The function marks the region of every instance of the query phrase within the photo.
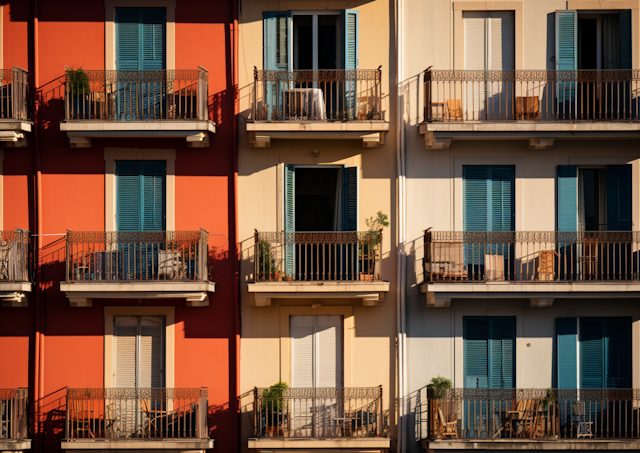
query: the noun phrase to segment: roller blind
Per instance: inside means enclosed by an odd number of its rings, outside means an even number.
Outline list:
[[[119,316],[115,318],[115,327],[114,331],[115,335],[115,386],[118,388],[134,388],[138,387],[137,371],[137,349],[138,317]]]
[[[117,316],[114,320],[115,360],[115,386],[119,388],[164,388],[164,332],[165,322],[163,317],[155,316]]]

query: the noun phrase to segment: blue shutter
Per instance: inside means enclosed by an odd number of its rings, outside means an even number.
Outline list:
[[[612,165],[607,167],[607,230],[612,231],[631,231],[631,165]]]
[[[295,251],[295,241],[293,240],[295,231],[295,165],[285,165],[284,198],[285,212],[284,225],[285,237],[285,273],[288,275],[294,275]]]
[[[357,231],[357,219],[358,173],[358,167],[348,167],[343,169],[343,174],[342,179],[343,183],[342,204],[343,208],[342,221],[342,231]]]
[[[358,68],[358,34],[359,30],[358,17],[358,10],[343,10],[340,15],[340,27],[341,31],[340,40],[340,60],[342,69],[353,70]],[[327,68],[318,68],[322,70]]]
[[[166,13],[165,8],[140,8],[141,12],[142,42],[142,52],[141,56],[142,64],[141,70],[161,70],[165,69],[165,53]]]
[[[139,161],[141,169],[142,189],[142,231],[165,231],[165,185],[166,165],[166,161]]]
[[[264,60],[264,68],[267,70],[289,70],[289,52],[291,40],[291,13],[288,11],[276,11],[274,12],[268,11],[263,13],[263,26],[264,38],[263,42]]]
[[[577,70],[577,11],[571,10],[556,11],[556,70],[563,71],[573,71]],[[557,95],[561,100],[568,101],[573,101],[575,98],[575,82],[559,82]]]
[[[490,388],[515,388],[515,317],[489,317],[490,328],[489,351],[490,353],[489,367]]]
[[[631,10],[622,10],[619,12],[620,30],[620,69],[632,69],[632,14]]]
[[[577,166],[573,165],[562,165],[558,166],[557,179],[557,230],[563,232],[576,232],[578,229],[577,188]]]
[[[141,44],[142,38],[141,33],[140,22],[141,8],[116,8],[115,20],[116,32],[116,66],[117,70],[138,70],[142,69],[140,56],[141,52]]]
[[[514,168],[511,166],[489,166],[490,177],[491,205],[489,214],[488,231],[500,232],[505,231],[513,231],[515,227],[514,216]]]
[[[606,370],[605,375],[605,388],[631,388],[631,370],[632,352],[631,341],[632,322],[630,317],[612,317],[610,318],[604,318],[605,324],[605,366]]]
[[[574,389],[578,388],[577,381],[577,362],[578,340],[577,335],[578,331],[577,322],[577,318],[573,317],[569,318],[557,318],[557,374],[557,385],[559,389]]]
[[[488,215],[489,197],[490,192],[489,181],[489,167],[485,166],[463,166],[463,172],[464,184],[463,188],[464,204],[464,216],[463,221],[464,227],[464,231],[489,231],[490,220]]]
[[[141,231],[140,197],[139,161],[116,161],[116,226],[118,231]]]
[[[605,362],[604,325],[603,318],[595,317],[580,317],[579,322],[580,360],[580,388],[585,389],[599,389],[605,387],[604,377],[605,371]]]
[[[488,318],[484,317],[463,317],[463,336],[464,342],[463,346],[464,364],[464,384],[465,388],[489,388],[489,365],[488,361],[489,349],[489,325]]]

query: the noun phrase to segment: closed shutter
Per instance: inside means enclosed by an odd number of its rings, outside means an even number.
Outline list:
[[[116,223],[118,231],[163,231],[165,227],[166,161],[116,161]]]
[[[491,388],[515,388],[515,318],[511,317],[489,317],[490,329],[490,367],[489,372]]]
[[[293,239],[295,231],[295,165],[285,165],[284,172],[284,208],[285,212],[284,217],[284,232],[292,234],[285,234],[285,273],[288,275],[294,275],[295,259],[295,244]]]
[[[622,10],[619,12],[620,30],[620,69],[632,69],[632,14],[631,10]]]
[[[140,231],[141,227],[140,196],[141,189],[140,184],[139,165],[139,161],[116,161],[116,225],[118,231]]]
[[[463,317],[464,357],[464,384],[465,388],[489,388],[489,365],[488,361],[489,349],[489,327],[488,318],[484,317]]]
[[[613,317],[611,318],[605,318],[606,342],[606,358],[605,362],[606,366],[605,381],[606,388],[631,388],[631,379],[632,375],[631,366],[632,358],[631,335],[632,325],[631,318],[625,317]]]
[[[116,70],[161,70],[165,68],[165,48],[166,10],[162,8],[116,8]]]
[[[164,358],[163,343],[164,319],[160,317],[155,317],[145,316],[140,319],[140,387],[145,388],[160,388],[164,387],[163,377],[163,356]]]
[[[316,386],[320,388],[328,388],[342,387],[342,334],[341,336],[342,317],[334,315],[330,316],[321,316],[315,316],[316,326],[317,350],[317,364]]]
[[[631,165],[613,165],[607,167],[607,229],[610,231],[631,231]]]
[[[137,369],[137,350],[138,328],[138,318],[130,316],[117,316],[114,321],[115,357],[115,375],[114,380],[116,388],[134,388],[138,387]]]
[[[166,10],[163,8],[140,8],[141,12],[142,42],[142,70],[154,70],[156,71],[165,69],[165,36]]]
[[[161,231],[165,230],[165,185],[166,161],[140,161],[143,195],[142,210],[142,231]]]
[[[129,70],[141,70],[141,60],[140,56],[141,52],[140,8],[116,8],[116,67],[118,71]]]
[[[342,231],[357,231],[358,199],[358,167],[348,167],[343,170],[343,200],[342,204],[344,212],[342,216],[343,222]]]
[[[577,180],[577,166],[573,165],[559,165],[557,173],[557,230],[561,232],[576,232],[578,229],[578,214],[577,201],[578,203],[577,189],[578,185]]]
[[[464,216],[463,221],[464,227],[464,231],[488,231],[489,225],[489,217],[488,213],[490,188],[489,187],[489,168],[486,166],[463,166],[464,192]]]
[[[463,12],[464,32],[464,70],[483,71],[487,69],[487,17],[485,12]],[[486,82],[475,81],[466,83],[463,96],[464,104],[463,108],[468,117],[467,120],[475,120],[486,119]]]
[[[605,387],[604,376],[605,359],[604,328],[603,318],[580,317],[579,322],[580,354],[580,388],[587,389],[597,389]]]
[[[557,371],[558,369],[557,384],[559,389],[574,389],[578,388],[577,381],[578,372],[577,371],[578,335],[577,318],[557,318]]]
[[[502,231],[513,231],[515,226],[513,205],[514,203],[514,171],[513,167],[507,166],[493,166],[489,167],[490,173],[491,207],[490,214],[489,231],[499,232]]]
[[[313,316],[290,316],[290,323],[291,351],[291,383],[293,388],[309,388],[314,386],[313,352],[314,320]]]
[[[559,11],[556,11],[556,70],[561,71],[575,71],[577,68],[577,11],[573,10]],[[567,101],[573,101],[575,98],[575,82],[558,82],[557,95],[560,99]]]

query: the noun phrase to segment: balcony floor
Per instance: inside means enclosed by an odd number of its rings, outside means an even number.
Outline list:
[[[249,141],[256,147],[271,147],[271,139],[362,139],[364,147],[376,147],[384,144],[384,134],[389,131],[389,123],[384,121],[268,121],[247,122],[246,129],[249,135]]]
[[[447,439],[445,440],[422,440],[422,447],[427,450],[543,450],[635,450],[640,449],[640,440],[636,439],[544,439],[540,440],[532,439],[501,439],[495,440],[471,439],[467,440]]]
[[[317,299],[327,299],[331,298],[348,299],[362,299],[365,306],[372,306],[381,305],[384,300],[384,293],[389,291],[390,283],[383,281],[373,281],[369,282],[357,281],[314,281],[302,282],[298,281],[290,282],[257,282],[248,284],[248,289],[254,306],[270,306],[272,298]]]
[[[390,449],[390,438],[330,438],[324,439],[284,438],[250,438],[248,441],[248,448],[273,451],[283,449],[283,450],[294,449],[336,449],[339,451],[349,450],[370,452]]]
[[[110,450],[143,450],[147,451],[152,450],[170,450],[174,452],[187,451],[191,452],[196,451],[201,451],[214,448],[214,439],[159,439],[155,440],[141,439],[126,439],[113,441],[102,439],[66,439],[61,442],[61,450],[71,450],[75,451],[82,450],[99,450],[103,451]]]
[[[14,452],[30,450],[32,441],[29,439],[12,440],[8,439],[0,439],[0,451],[5,452],[9,451]]]

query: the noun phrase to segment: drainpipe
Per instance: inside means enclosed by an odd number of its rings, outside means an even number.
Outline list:
[[[397,226],[398,230],[397,269],[397,329],[398,337],[397,341],[398,347],[398,394],[400,403],[398,407],[398,451],[403,453],[407,451],[406,414],[406,317],[406,259],[405,255],[406,235],[406,187],[405,183],[406,165],[406,159],[403,114],[403,99],[401,95],[404,79],[403,56],[404,52],[403,41],[403,19],[404,5],[403,0],[396,0],[396,82],[397,116],[398,132],[396,141],[397,151],[398,195],[398,215]]]

